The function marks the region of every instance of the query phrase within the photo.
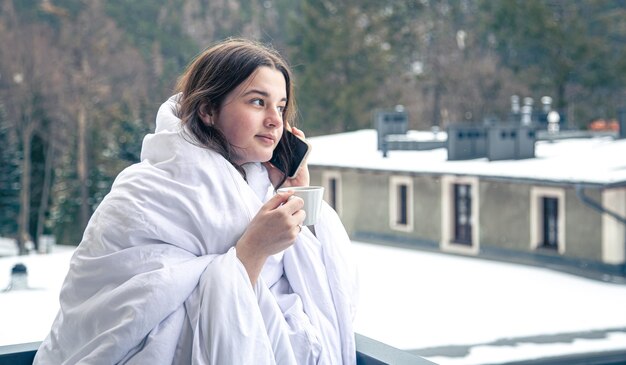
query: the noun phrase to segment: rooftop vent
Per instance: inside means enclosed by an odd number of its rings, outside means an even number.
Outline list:
[[[487,127],[485,126],[468,124],[454,124],[448,126],[448,137],[447,142],[448,160],[464,160],[485,157],[487,152]]]
[[[375,123],[378,134],[378,139],[377,150],[385,150],[389,147],[385,145],[387,135],[399,135],[406,134],[408,129],[408,114],[402,106],[397,106],[394,111],[378,111],[375,115]]]
[[[489,160],[497,160],[518,159],[531,158],[535,157],[534,147],[536,140],[535,128],[528,126],[522,126],[514,124],[501,124],[492,126],[488,129],[487,138],[487,153],[486,155]]]

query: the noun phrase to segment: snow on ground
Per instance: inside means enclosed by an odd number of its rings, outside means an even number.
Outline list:
[[[73,249],[68,247],[56,246],[52,253],[44,255],[35,254],[26,256],[20,256],[0,257],[0,346],[14,344],[42,341],[47,334],[59,308],[58,297],[62,284],[69,267],[69,262]],[[1,292],[10,284],[11,268],[17,263],[22,263],[27,266],[29,290]]]
[[[401,349],[411,350],[453,346],[469,346],[469,353],[459,357],[439,355],[426,357],[435,363],[453,365],[484,364],[593,351],[603,351],[626,348],[626,285],[605,283],[540,268],[356,242],[353,249],[360,269],[361,290],[355,330],[363,335]],[[69,266],[71,250],[57,245],[52,254],[0,258],[0,289],[8,286],[11,267],[20,261],[28,267],[30,290],[0,293],[0,346],[44,340],[58,309],[58,293]],[[496,346],[493,341],[522,337],[592,331],[606,330],[606,337],[580,338],[569,342],[547,343],[520,342],[512,345]]]
[[[605,339],[591,340],[580,339],[570,343],[542,344],[523,344],[516,346],[474,346],[468,355],[462,358],[439,356],[427,358],[439,364],[486,364],[548,356],[620,349],[626,349],[626,286],[601,282],[540,268],[427,252],[355,242],[355,253],[359,263],[362,288],[355,328],[357,332],[395,347],[407,350],[423,349],[443,346],[488,344],[501,339],[614,329]]]

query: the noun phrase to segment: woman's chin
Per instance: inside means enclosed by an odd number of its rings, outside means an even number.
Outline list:
[[[271,160],[272,156],[271,154],[266,156],[264,155],[249,158],[243,163],[263,163],[268,162]]]

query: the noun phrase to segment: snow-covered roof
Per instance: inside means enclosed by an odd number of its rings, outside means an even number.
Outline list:
[[[356,131],[308,138],[313,146],[309,159],[309,165],[426,174],[442,175],[446,174],[522,180],[543,181],[554,183],[621,186],[626,185],[626,140],[608,137],[544,140],[537,141],[535,147],[535,158],[515,160],[490,161],[486,158],[450,161],[447,157],[447,148],[439,148],[431,150],[412,151],[390,150],[384,158],[382,152],[377,150],[377,132],[373,128]],[[408,135],[415,140],[433,140],[433,134],[429,132],[410,131]],[[439,132],[437,139],[441,140],[443,133]]]

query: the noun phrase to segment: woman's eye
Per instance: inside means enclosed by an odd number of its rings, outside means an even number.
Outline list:
[[[252,104],[259,106],[264,106],[264,101],[261,99],[254,99],[253,101],[252,99]]]
[[[280,113],[284,113],[286,107],[284,106],[278,106],[277,109]]]

